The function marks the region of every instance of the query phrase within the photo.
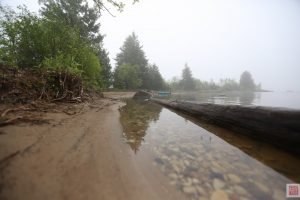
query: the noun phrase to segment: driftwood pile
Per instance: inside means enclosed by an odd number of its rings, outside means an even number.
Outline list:
[[[0,103],[26,103],[30,102],[34,100],[59,101],[68,102],[82,102],[84,98],[88,98],[88,94],[83,92],[83,81],[81,77],[77,76],[64,72],[57,72],[41,70],[19,69],[0,66]]]
[[[41,123],[46,122],[42,118],[42,113],[49,112],[62,112],[66,114],[71,115],[78,113],[81,109],[76,108],[77,103],[93,102],[93,97],[103,97],[103,93],[92,91],[84,91],[83,81],[81,77],[62,72],[58,72],[32,69],[21,69],[6,67],[0,65],[0,127],[13,124],[20,122]],[[73,105],[66,105],[69,103],[76,103]],[[82,107],[84,104],[78,106]]]

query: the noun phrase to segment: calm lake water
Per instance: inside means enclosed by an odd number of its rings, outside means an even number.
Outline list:
[[[207,103],[224,104],[247,105],[257,105],[261,106],[280,107],[292,108],[296,109],[300,109],[300,92],[237,92],[239,91],[233,92],[217,92],[211,91],[213,92],[201,92],[179,93],[174,93],[171,98],[179,100],[198,101],[196,102]]]
[[[285,152],[279,150],[267,144],[261,143],[226,130],[171,111],[151,102],[145,102],[129,100],[126,106],[120,109],[120,119],[124,131],[122,136],[124,140],[137,155],[145,153],[153,155],[151,158],[156,167],[168,178],[170,184],[185,195],[189,199],[209,199],[215,197],[227,197],[230,199],[285,199],[285,193],[286,183],[300,182],[300,159]]]

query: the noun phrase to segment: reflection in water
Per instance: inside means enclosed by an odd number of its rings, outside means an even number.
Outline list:
[[[202,91],[204,92],[198,91],[200,92],[196,92],[174,93],[172,94],[171,99],[183,100],[190,101],[196,101],[200,103],[230,104],[241,105],[247,106],[250,105],[264,106],[277,107],[284,107],[289,108],[300,109],[300,92],[251,92],[229,91],[225,92],[211,91]]]
[[[181,93],[173,94],[171,98],[173,99],[191,101],[196,101],[202,103],[226,104],[247,105],[252,105],[256,97],[256,99],[260,98],[260,96],[258,95],[254,95],[256,94],[255,92],[247,91],[242,92],[236,91],[232,91],[234,92],[226,92],[222,93],[216,92],[201,92]]]
[[[136,153],[141,145],[144,139],[145,134],[146,136],[146,131],[148,127],[150,122],[158,120],[162,107],[158,105],[151,102],[128,100],[126,106],[122,107],[120,110],[121,118],[120,116],[121,123],[123,127],[123,136],[125,137],[126,141],[134,151]]]
[[[184,118],[174,113],[155,104],[149,103],[129,101],[127,105],[121,111],[121,121],[124,128],[124,136],[132,149],[136,152],[140,147],[144,139],[147,143],[143,149],[148,152],[154,155],[153,161],[169,179],[171,185],[181,191],[190,199],[199,199],[200,197],[206,199],[219,195],[231,199],[284,199],[286,183],[298,182],[300,176],[297,168],[300,164],[299,158],[297,158],[268,146],[256,142],[245,137],[238,137],[235,135],[218,128],[214,128],[208,124],[199,124],[199,126],[191,122],[189,118]],[[294,182],[285,176],[293,177]],[[227,143],[228,142],[239,147],[237,148]],[[271,165],[271,168],[263,164]],[[279,173],[273,170],[272,168],[276,169]]]
[[[223,139],[223,140],[236,147],[245,153],[263,163],[277,171],[283,174],[296,182],[300,182],[300,170],[298,169],[300,165],[300,159],[294,155],[282,150],[276,148],[270,144],[267,144],[263,142],[255,140],[244,135],[238,134],[231,131],[207,122],[173,110],[177,114],[182,117],[198,125],[206,130]],[[202,135],[201,138],[202,141]]]
[[[239,101],[241,106],[242,105],[252,105],[252,101],[253,102],[255,97],[255,93],[251,91],[246,91],[244,92],[240,92]]]

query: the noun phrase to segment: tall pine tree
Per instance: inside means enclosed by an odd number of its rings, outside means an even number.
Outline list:
[[[250,72],[246,71],[245,71],[241,74],[240,81],[240,89],[245,90],[255,90],[255,86],[256,88],[254,81]]]
[[[94,6],[90,6],[87,0],[40,0],[38,1],[44,4],[41,10],[42,15],[49,19],[62,22],[71,27],[79,30],[81,36],[86,39],[90,42],[95,45],[99,45],[103,40],[103,36],[99,33],[100,25],[97,21],[100,17],[100,13],[98,9]]]
[[[145,54],[135,33],[132,33],[131,35],[127,37],[122,47],[120,48],[121,52],[117,54],[116,59],[116,69],[117,69],[124,64],[128,64],[130,65],[137,66],[139,71],[139,77],[142,81],[141,88],[147,88],[147,67],[148,61],[146,58]]]
[[[164,89],[166,88],[166,84],[159,71],[159,68],[154,64],[152,65],[148,65],[147,70],[147,88],[145,89],[160,90]]]
[[[191,90],[195,89],[195,85],[194,80],[192,76],[192,73],[190,69],[186,63],[185,66],[185,67],[182,72],[182,76],[181,85],[182,89],[187,90]]]
[[[101,69],[102,84],[103,88],[108,88],[112,85],[112,81],[113,75],[112,73],[110,61],[107,50],[102,47],[99,52],[100,66],[101,64],[102,70]]]

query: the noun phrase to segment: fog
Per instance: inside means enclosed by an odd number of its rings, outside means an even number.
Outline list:
[[[107,13],[103,13],[101,21],[101,31],[105,34],[104,45],[110,53],[111,62],[114,66],[114,59],[126,37],[134,31],[138,36],[149,61],[158,65],[163,76],[167,80],[175,76],[180,76],[185,63],[189,65],[195,78],[217,81],[222,78],[233,78],[238,80],[241,73],[246,70],[250,71],[256,83],[261,83],[264,89],[284,91],[289,90],[300,91],[300,25],[300,2],[296,0],[257,0],[247,1],[229,0],[225,1],[219,0],[189,0],[185,1],[163,0],[140,0],[140,2],[132,5],[129,0],[122,14],[114,10],[111,11],[117,17],[113,17]],[[36,0],[3,0],[1,4],[14,6],[25,3],[31,10],[37,11],[38,7]]]

